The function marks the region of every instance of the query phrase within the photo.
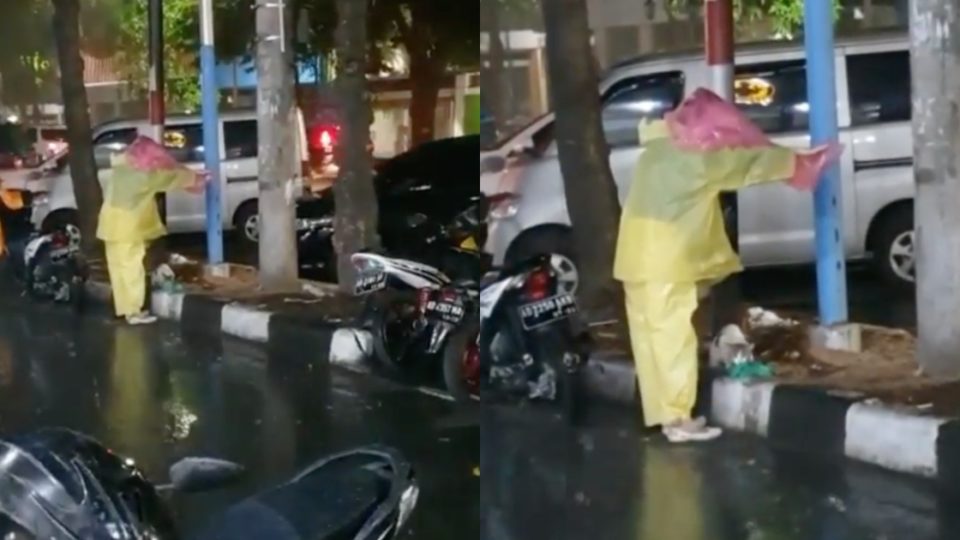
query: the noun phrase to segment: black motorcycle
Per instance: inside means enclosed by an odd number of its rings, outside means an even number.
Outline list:
[[[435,367],[437,357],[448,349],[448,342],[460,343],[468,329],[476,326],[476,310],[478,294],[475,280],[454,281],[438,269],[426,264],[370,252],[354,254],[351,259],[358,272],[355,294],[366,297],[362,325],[371,331],[375,358],[385,370],[396,375]]]
[[[497,400],[514,397],[560,404],[566,418],[575,422],[581,405],[582,371],[589,358],[589,337],[577,317],[578,309],[574,296],[560,291],[557,271],[550,255],[542,255],[488,276],[481,285],[479,317],[480,325],[471,349],[464,353],[464,363],[477,363],[476,379],[463,381],[465,387],[480,390],[484,400]]]
[[[80,538],[96,540],[115,538],[169,540],[182,539],[164,496],[202,492],[224,487],[243,474],[243,466],[210,458],[185,458],[170,468],[170,485],[154,486],[132,460],[116,454],[88,436],[64,429],[47,429],[0,441],[0,517],[0,538]],[[298,539],[329,540],[391,540],[397,538],[417,504],[419,490],[411,464],[393,449],[367,446],[318,460],[285,483],[234,504],[185,537],[193,540]]]

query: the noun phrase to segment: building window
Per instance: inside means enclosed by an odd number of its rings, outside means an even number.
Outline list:
[[[788,61],[775,63],[738,66],[736,70],[735,85],[735,99],[738,106],[751,120],[768,133],[780,133],[802,131],[808,128],[809,105],[807,95],[805,61]]]
[[[856,55],[847,58],[848,83],[850,98],[851,121],[854,126],[880,123],[909,121],[911,117],[911,78],[909,52],[905,51]]]
[[[665,73],[628,78],[615,85],[605,94],[602,117],[604,133],[610,147],[639,145],[638,126],[641,120],[662,119],[665,113],[677,107],[683,98],[684,88],[684,75],[680,72]]]

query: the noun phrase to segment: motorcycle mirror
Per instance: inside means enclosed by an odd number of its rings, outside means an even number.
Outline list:
[[[219,489],[225,487],[242,476],[245,472],[245,468],[237,463],[206,457],[187,457],[172,465],[169,470],[170,484],[164,487],[174,491],[186,493],[194,493]]]

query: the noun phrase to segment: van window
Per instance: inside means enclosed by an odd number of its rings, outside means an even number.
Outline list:
[[[847,58],[847,67],[851,117],[851,123],[855,126],[891,122],[909,121],[911,117],[911,78],[909,52],[904,51],[853,55]]]
[[[202,125],[198,124],[189,124],[178,126],[166,126],[164,133],[164,145],[173,157],[182,163],[196,163],[204,161],[204,153]]]
[[[808,126],[809,103],[807,97],[805,61],[786,61],[773,63],[737,66],[735,74],[735,99],[738,106],[748,117],[766,132],[771,134],[806,130]]]
[[[247,158],[256,158],[258,155],[258,128],[256,120],[244,120],[242,121],[235,121],[225,122],[224,127],[224,140],[227,160]]]
[[[111,157],[124,151],[137,138],[137,130],[134,128],[125,128],[108,131],[97,137],[94,141],[94,149],[95,161],[98,169],[105,170],[111,168]]]
[[[684,88],[684,75],[680,72],[633,77],[618,82],[605,93],[602,117],[603,129],[607,142],[611,147],[639,145],[638,125],[642,119],[662,119],[665,113],[677,107],[683,98]]]

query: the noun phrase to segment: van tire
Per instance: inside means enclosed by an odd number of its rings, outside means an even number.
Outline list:
[[[579,284],[579,269],[572,247],[573,243],[570,229],[562,226],[546,226],[525,231],[512,242],[505,255],[504,265],[508,267],[512,266],[539,255],[551,254],[560,255],[558,271],[561,275],[562,291],[576,294]]]
[[[914,217],[914,210],[912,205],[904,205],[892,209],[879,218],[870,248],[873,254],[874,269],[882,280],[890,285],[906,290],[912,289],[915,281],[904,278],[904,266],[896,267],[896,261],[902,261],[909,257],[914,261],[915,247],[913,243]]]
[[[234,223],[235,233],[242,244],[249,247],[258,245],[259,241],[259,214],[258,203],[255,201],[247,201],[241,205],[236,212],[234,218]],[[256,228],[251,228],[255,224]],[[252,233],[255,229],[256,233]]]

